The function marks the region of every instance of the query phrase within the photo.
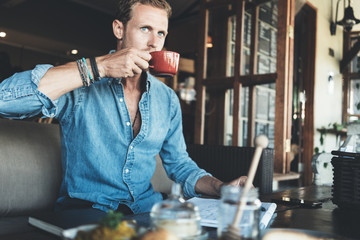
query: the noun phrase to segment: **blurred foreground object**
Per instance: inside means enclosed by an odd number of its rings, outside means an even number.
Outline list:
[[[160,229],[158,230],[151,231],[147,233],[140,238],[140,240],[181,240],[173,234],[169,232],[164,229]]]

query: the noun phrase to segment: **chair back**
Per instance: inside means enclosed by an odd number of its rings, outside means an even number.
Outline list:
[[[53,208],[58,195],[61,178],[61,152],[59,128],[58,124],[44,124],[25,121],[0,119],[0,216],[18,216],[33,212],[40,210],[49,210]]]
[[[188,153],[193,160],[197,163],[199,167],[204,169],[223,182],[228,182],[246,174],[247,176],[249,170],[253,155],[255,151],[254,147],[221,146],[219,145],[208,145],[192,144],[187,146]],[[259,188],[259,194],[266,194],[272,192],[273,170],[274,154],[274,149],[267,148],[263,150],[256,174],[253,182],[254,186]]]

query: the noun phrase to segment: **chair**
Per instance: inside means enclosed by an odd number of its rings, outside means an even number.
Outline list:
[[[55,201],[58,196],[59,188],[61,180],[61,154],[59,126],[55,124],[43,124],[25,121],[11,120],[0,119],[0,237],[15,232],[19,233],[33,230],[28,224],[27,215],[34,212],[52,210],[55,204]]]
[[[247,175],[255,149],[254,147],[221,146],[219,145],[208,145],[192,144],[187,146],[188,153],[193,160],[197,163],[199,167],[204,169],[220,180],[226,182],[228,182],[243,175]],[[259,187],[259,194],[264,194],[271,193],[272,191],[274,151],[273,149],[268,148],[263,151],[253,183],[255,187]]]

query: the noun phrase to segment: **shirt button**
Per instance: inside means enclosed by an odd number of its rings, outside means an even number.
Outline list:
[[[133,149],[133,146],[130,146],[130,149]]]
[[[132,196],[134,193],[134,191],[131,191]]]
[[[125,173],[128,173],[129,171],[129,169],[127,169],[126,168]]]
[[[127,122],[126,125],[129,126],[131,125],[130,122]]]
[[[123,98],[120,98],[120,102],[123,102]]]

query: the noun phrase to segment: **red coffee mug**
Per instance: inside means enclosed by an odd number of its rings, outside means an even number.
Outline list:
[[[178,70],[179,61],[180,57],[180,54],[175,52],[169,51],[156,51],[150,53],[152,57],[150,61],[149,62],[149,69],[152,74],[158,76],[172,76],[176,74]]]

